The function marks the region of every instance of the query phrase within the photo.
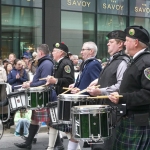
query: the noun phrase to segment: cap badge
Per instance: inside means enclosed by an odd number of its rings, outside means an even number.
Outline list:
[[[135,34],[135,30],[134,29],[130,29],[129,31],[129,35],[133,36]]]
[[[119,34],[118,32],[112,32],[112,35],[111,36],[115,38],[118,38]]]
[[[60,45],[59,43],[56,43],[55,46],[56,47],[58,48]]]

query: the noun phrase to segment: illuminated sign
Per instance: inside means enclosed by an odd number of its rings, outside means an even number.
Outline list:
[[[91,12],[95,12],[95,0],[61,0],[61,9],[66,10],[71,10],[80,11]]]
[[[128,6],[127,8],[128,4],[128,1],[126,0],[98,0],[97,9],[98,13],[114,14],[121,15],[128,15]]]

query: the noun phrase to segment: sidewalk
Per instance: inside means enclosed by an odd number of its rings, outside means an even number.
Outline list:
[[[18,137],[14,136],[11,132],[10,134],[10,129],[8,129],[4,131],[4,135],[3,136],[1,140],[0,138],[0,150],[26,150],[24,149],[20,149],[15,146],[14,143],[21,143],[25,141],[20,137]],[[42,132],[41,134],[41,131],[38,135],[37,139],[37,143],[32,145],[32,150],[46,150],[48,143],[48,136],[47,131]],[[65,150],[67,150],[68,140],[66,139],[65,138],[63,143],[65,147]],[[81,148],[83,150],[90,150],[90,148],[82,148],[83,143],[80,142]]]

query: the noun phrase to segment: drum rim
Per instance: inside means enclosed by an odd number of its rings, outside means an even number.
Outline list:
[[[76,99],[81,99],[89,97],[87,96],[89,95],[84,95],[70,94],[59,94],[58,97],[58,99],[63,99],[67,98]]]

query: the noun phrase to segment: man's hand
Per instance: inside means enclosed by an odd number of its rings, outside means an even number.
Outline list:
[[[53,84],[57,84],[58,79],[57,79],[52,76],[47,76],[46,82],[47,80],[46,85]]]
[[[119,100],[119,93],[117,92],[112,92],[114,93],[110,93],[109,98],[111,101],[112,102],[116,104],[118,104]]]
[[[81,91],[80,90],[79,88],[73,88],[71,91],[72,94],[75,94]]]
[[[92,96],[97,96],[101,95],[101,93],[100,88],[98,88],[94,86],[89,86],[91,87],[87,87],[87,92]]]
[[[75,84],[75,83],[72,84],[71,85],[70,83],[69,88],[73,88]]]
[[[24,82],[22,86],[24,88],[29,88],[30,87],[30,83],[32,82]]]

